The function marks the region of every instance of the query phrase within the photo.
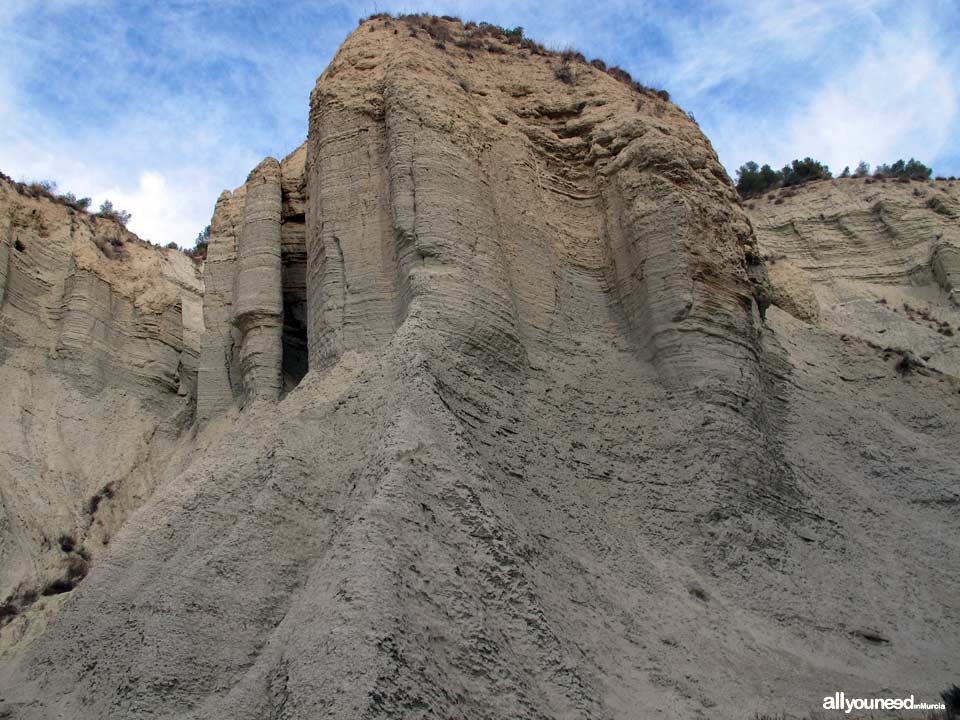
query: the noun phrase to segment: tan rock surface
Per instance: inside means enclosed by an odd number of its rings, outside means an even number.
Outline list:
[[[5,608],[0,639],[0,658],[42,629],[46,607],[58,607],[64,593],[106,549],[111,538],[127,517],[149,497],[164,472],[175,441],[191,423],[202,322],[200,274],[190,259],[180,252],[150,247],[112,221],[80,213],[44,198],[27,197],[11,183],[0,179],[0,387],[4,388],[0,411],[0,601]]]
[[[312,92],[308,143],[279,164],[283,393],[279,402],[244,403],[233,303],[248,283],[237,270],[249,184],[218,201],[207,264],[196,439],[183,435],[179,455],[146,505],[130,518],[42,633],[0,668],[0,710],[12,717],[340,718],[742,718],[760,712],[814,710],[829,691],[931,698],[954,679],[960,611],[956,519],[960,393],[955,378],[928,370],[898,375],[894,354],[771,307],[763,323],[759,303],[772,298],[749,221],[708,142],[681,110],[575,62],[570,85],[556,76],[563,61],[490,38],[466,48],[460,25],[439,20],[420,28],[381,18],[365,23],[347,40]],[[805,261],[798,241],[791,258],[805,302],[823,307],[820,270]],[[890,251],[881,263],[890,277],[908,261]],[[289,368],[302,362],[305,343],[311,369],[299,383]]]
[[[305,146],[278,163],[274,158],[265,159],[238,190],[221,194],[214,213],[204,275],[206,289],[203,301],[204,322],[209,331],[202,339],[198,416],[204,423],[259,397],[273,401],[294,387],[307,371],[306,322],[306,265],[304,191]]]
[[[910,352],[936,369],[960,378],[960,286],[956,285],[960,264],[960,181],[904,182],[859,178],[815,182],[792,190],[780,190],[746,203],[756,232],[759,250],[765,257],[773,289],[773,301],[796,317],[813,322],[836,333],[854,336],[885,348]]]

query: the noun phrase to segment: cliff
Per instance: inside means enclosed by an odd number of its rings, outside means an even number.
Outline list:
[[[955,520],[960,385],[949,371],[910,364],[858,332],[841,333],[840,290],[865,298],[877,276],[852,249],[834,251],[841,273],[807,261],[824,240],[809,207],[772,201],[745,211],[705,136],[677,106],[593,67],[500,33],[439,19],[377,16],[350,35],[312,91],[307,144],[282,161],[268,158],[217,203],[206,261],[195,424],[181,428],[172,457],[145,505],[127,521],[49,622],[0,665],[0,710],[12,717],[392,717],[525,718],[744,717],[759,712],[814,710],[828,692],[933,698],[953,679],[960,614]],[[869,264],[884,268],[886,287],[942,298],[953,271],[948,259],[935,272],[918,245],[949,259],[950,240],[923,238],[900,243]],[[926,258],[921,291],[894,269]],[[783,231],[791,207],[804,236]],[[30,620],[30,609],[0,631]]]
[[[204,337],[200,363],[199,416],[203,422],[260,397],[275,400],[295,386],[307,371],[305,274],[306,268],[304,186],[305,148],[300,148],[282,161],[266,159],[251,174],[244,186],[220,196],[214,214],[205,268],[204,316],[210,331]]]
[[[13,647],[42,628],[46,609],[54,609],[105,550],[124,520],[150,496],[166,468],[167,456],[178,437],[192,422],[200,339],[203,333],[200,274],[184,254],[147,245],[113,221],[79,212],[44,197],[32,197],[7,180],[0,180],[0,386],[5,390],[0,409],[0,598],[3,624],[0,653]]]
[[[873,344],[912,353],[933,368],[960,378],[960,183],[955,181],[907,182],[869,178],[853,178],[819,182],[771,193],[746,204],[774,289],[774,301],[796,317]]]

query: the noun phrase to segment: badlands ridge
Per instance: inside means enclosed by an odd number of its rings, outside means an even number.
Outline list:
[[[148,245],[116,224],[0,185],[0,500],[0,718],[748,718],[756,712],[812,713],[825,695],[937,698],[960,668],[960,296],[960,184],[825,180],[742,203],[697,124],[670,102],[589,65],[444,20],[405,22],[378,15],[353,32],[315,84],[306,144],[281,161],[269,158],[216,204],[206,262]]]

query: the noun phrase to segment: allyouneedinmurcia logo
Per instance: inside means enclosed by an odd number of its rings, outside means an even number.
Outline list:
[[[913,695],[906,698],[849,698],[842,692],[837,692],[833,696],[823,697],[823,708],[827,710],[841,710],[848,715],[854,710],[945,710],[945,703],[916,703]]]

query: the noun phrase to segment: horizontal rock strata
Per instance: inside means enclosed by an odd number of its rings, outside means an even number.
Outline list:
[[[0,384],[4,389],[0,415],[0,657],[37,633],[67,591],[82,578],[90,562],[102,555],[122,522],[149,497],[163,472],[177,438],[193,419],[200,338],[203,334],[200,276],[192,261],[181,252],[151,247],[111,220],[90,216],[41,196],[32,197],[12,183],[0,179]]]

